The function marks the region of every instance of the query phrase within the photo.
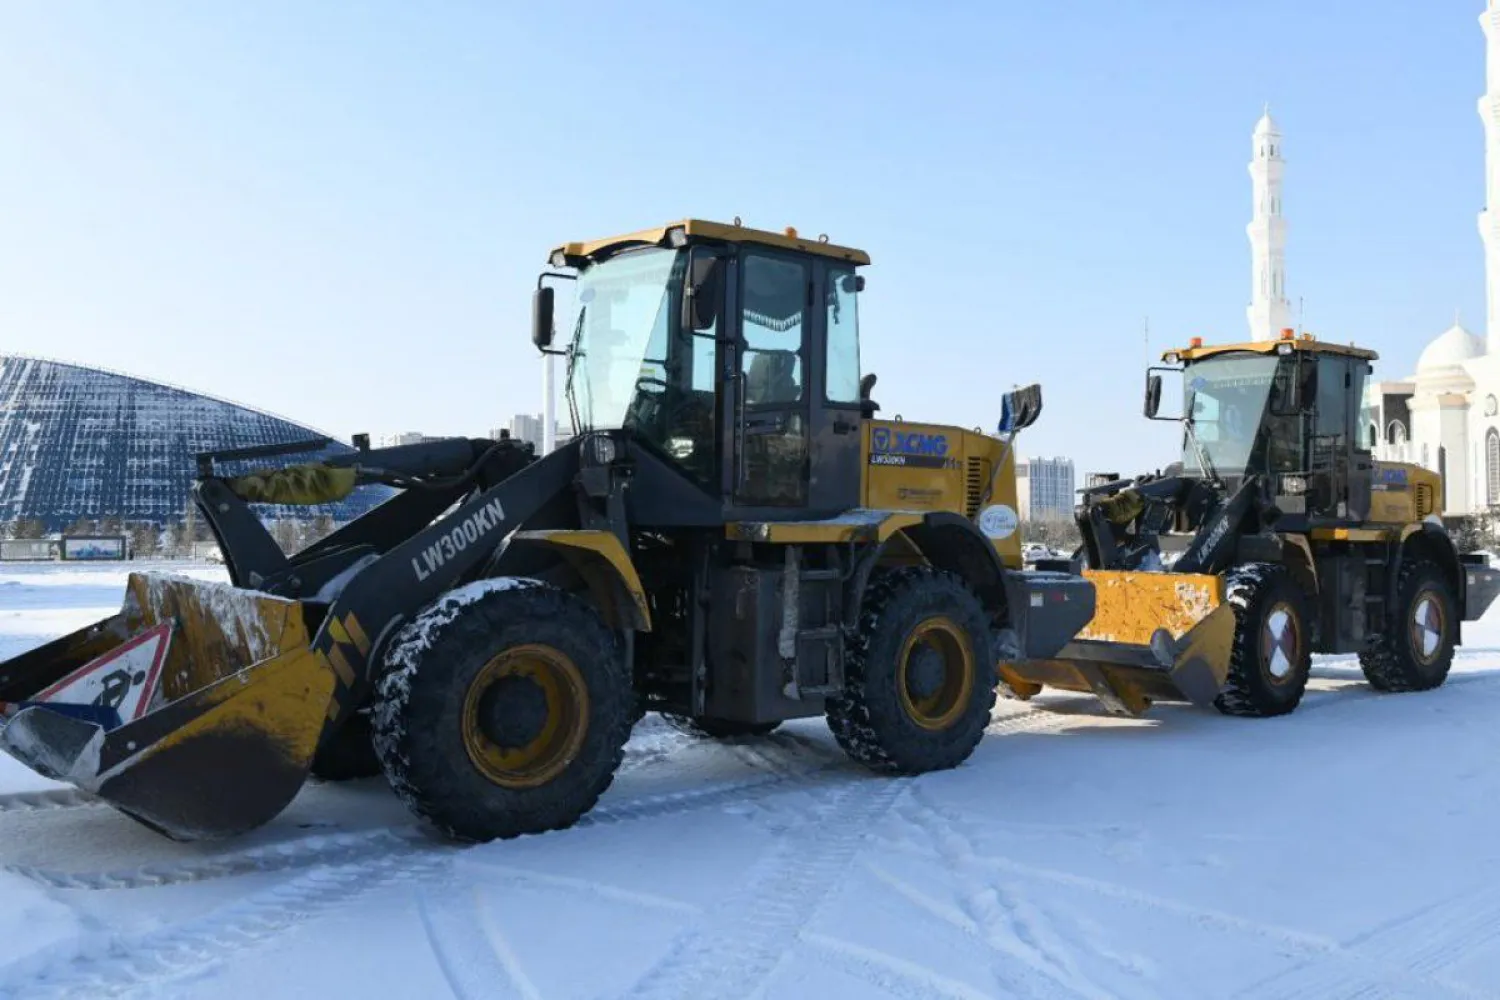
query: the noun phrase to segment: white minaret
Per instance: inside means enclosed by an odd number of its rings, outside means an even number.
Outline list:
[[[1485,140],[1485,207],[1479,214],[1478,223],[1485,254],[1486,332],[1488,354],[1500,353],[1500,0],[1487,0],[1486,9],[1479,18],[1486,41],[1486,93],[1478,100],[1478,109],[1483,125]]]
[[[1282,213],[1282,190],[1284,163],[1281,154],[1281,135],[1267,108],[1254,129],[1252,141],[1252,159],[1248,167],[1252,179],[1253,215],[1247,229],[1252,251],[1252,295],[1247,314],[1251,340],[1278,339],[1281,330],[1291,326],[1289,305],[1285,285],[1285,223]],[[1492,5],[1500,0],[1488,0]]]

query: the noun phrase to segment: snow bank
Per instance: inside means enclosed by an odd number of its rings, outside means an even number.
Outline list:
[[[30,982],[42,968],[83,949],[87,929],[85,921],[78,912],[52,898],[48,892],[24,877],[0,871],[0,995],[10,996],[10,990]]]

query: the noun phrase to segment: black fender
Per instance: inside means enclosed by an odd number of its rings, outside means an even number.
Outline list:
[[[1467,602],[1467,579],[1456,547],[1445,527],[1426,521],[1406,525],[1399,543],[1390,559],[1387,576],[1386,606],[1394,610],[1396,606],[1399,575],[1404,564],[1415,559],[1429,558],[1440,567],[1450,587],[1461,621],[1455,624],[1457,630],[1456,639],[1461,639],[1461,622],[1465,617]]]
[[[958,574],[974,588],[991,614],[995,630],[1013,632],[1000,651],[1002,659],[1052,656],[1092,619],[1096,608],[1093,583],[1078,575],[1058,572],[1028,572],[1007,568],[991,542],[972,521],[954,512],[932,512],[864,552],[858,559],[847,590],[846,621],[851,628],[856,624],[869,578],[885,554],[897,546],[911,547],[932,566]]]

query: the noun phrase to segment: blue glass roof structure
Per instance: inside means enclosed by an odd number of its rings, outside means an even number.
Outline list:
[[[330,435],[256,409],[170,385],[97,368],[20,355],[0,355],[0,522],[37,518],[53,533],[83,519],[118,518],[125,522],[164,525],[181,521],[188,505],[199,452],[309,441]],[[254,506],[262,519],[331,517],[338,524],[352,519],[395,493],[385,486],[362,486],[340,503],[304,507]],[[261,460],[256,464],[285,465],[354,451],[350,445],[333,440],[318,451]],[[244,471],[228,465],[223,472]]]

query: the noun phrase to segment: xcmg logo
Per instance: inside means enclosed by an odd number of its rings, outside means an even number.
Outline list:
[[[916,432],[894,431],[890,428],[878,427],[872,430],[872,450],[876,452],[939,457],[946,456],[948,449],[947,435]]]
[[[888,427],[875,427],[871,430],[869,465],[946,468],[957,461],[948,458],[949,442],[946,434],[905,431]]]

